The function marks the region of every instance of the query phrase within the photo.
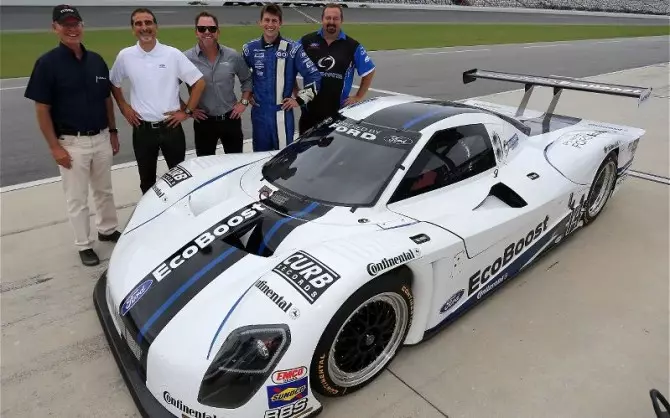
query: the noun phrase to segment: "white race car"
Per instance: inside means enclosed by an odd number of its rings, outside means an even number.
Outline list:
[[[631,166],[643,129],[553,114],[556,100],[564,88],[647,99],[650,89],[565,79],[473,70],[464,73],[464,82],[485,78],[525,84],[527,95],[519,108],[477,101],[447,102],[400,96],[375,98],[343,109],[337,119],[325,121],[281,151],[210,156],[185,161],[162,176],[138,204],[94,293],[95,305],[112,350],[137,405],[145,417],[278,418],[316,416],[322,409],[318,396],[339,397],[353,392],[375,380],[403,346],[420,343],[488,296],[572,232],[597,218]],[[537,85],[555,88],[555,98],[546,113],[525,110],[526,99]]]

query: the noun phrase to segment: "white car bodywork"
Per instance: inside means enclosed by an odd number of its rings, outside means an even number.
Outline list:
[[[584,203],[597,170],[610,151],[617,153],[617,190],[632,163],[642,129],[554,115],[548,132],[542,133],[542,113],[527,110],[518,115],[515,108],[466,99],[463,104],[425,103],[412,97],[381,97],[344,109],[342,115],[354,122],[396,109],[399,124],[412,122],[402,115],[407,106],[425,106],[428,113],[416,119],[422,127],[411,136],[398,129],[393,141],[413,141],[406,156],[371,207],[331,206],[308,199],[304,202],[282,195],[274,184],[262,179],[262,167],[276,152],[210,156],[186,161],[162,177],[140,201],[112,255],[106,275],[104,309],[110,310],[116,332],[136,355],[137,377],[160,405],[176,417],[285,417],[320,412],[321,405],[309,386],[323,374],[310,368],[319,338],[336,311],[366,282],[403,264],[412,271],[413,317],[404,344],[418,344],[487,296],[580,226]],[[291,341],[279,362],[273,365],[252,397],[237,408],[214,408],[197,401],[203,376],[233,330],[255,324],[284,324]],[[492,142],[495,165],[461,181],[399,201],[388,203],[422,149],[439,132],[470,124],[482,124]],[[270,255],[257,255],[221,241],[220,237],[245,222],[258,222],[262,231],[258,252],[271,248]],[[378,140],[369,125],[355,125],[342,120],[331,126],[353,141]],[[276,208],[265,204],[275,198],[295,205],[289,215],[277,213]],[[120,319],[134,314],[135,329]]]

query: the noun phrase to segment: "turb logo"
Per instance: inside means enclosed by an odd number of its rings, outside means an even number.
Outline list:
[[[383,258],[380,262],[369,263],[367,266],[367,271],[370,276],[375,276],[396,266],[417,258],[421,256],[421,252],[419,248],[413,248],[397,256],[389,258]]]
[[[167,172],[161,177],[171,188],[183,181],[187,179],[192,177],[191,173],[184,168],[178,165],[174,167]]]
[[[334,283],[340,278],[340,275],[324,264],[304,251],[298,251],[285,259],[271,270],[282,277],[294,287],[311,305]]]

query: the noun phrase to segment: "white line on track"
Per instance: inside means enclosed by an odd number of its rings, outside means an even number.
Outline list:
[[[27,87],[28,86],[15,86],[11,87],[2,87],[1,86],[0,91],[8,90],[23,89]]]
[[[534,45],[526,46],[522,47],[525,49],[542,48],[547,48],[559,46],[571,46],[574,44],[566,44],[560,43],[562,44],[558,44],[538,45]]]
[[[291,9],[300,14],[306,18],[310,20],[314,23],[319,23],[321,22],[308,14],[300,10],[296,7],[292,7]]]
[[[428,55],[449,54],[455,53],[470,52],[486,51],[490,51],[490,49],[467,49],[465,50],[441,51],[433,52],[422,52],[411,54],[414,56]]]

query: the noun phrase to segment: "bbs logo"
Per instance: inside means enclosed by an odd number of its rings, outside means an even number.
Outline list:
[[[264,418],[287,418],[295,416],[303,412],[307,412],[306,410],[308,399],[306,396],[297,401],[279,408],[267,410],[265,412]]]
[[[341,277],[329,267],[307,253],[303,251],[298,251],[285,259],[271,270],[282,277],[290,284],[311,304],[312,304],[334,283]]]

